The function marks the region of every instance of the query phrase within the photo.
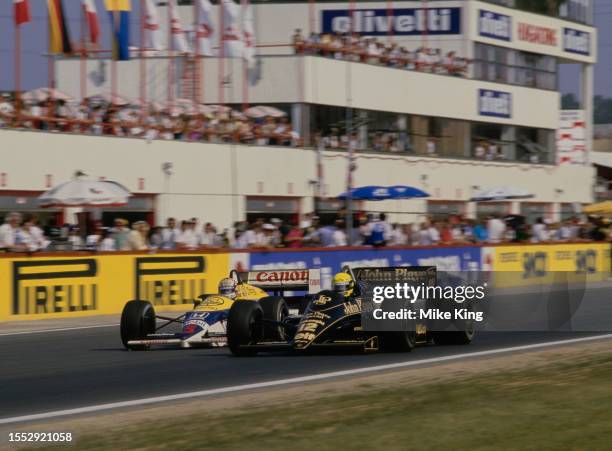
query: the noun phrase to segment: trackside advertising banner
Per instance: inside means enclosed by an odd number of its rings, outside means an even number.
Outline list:
[[[397,249],[312,250],[217,253],[169,253],[133,255],[115,254],[73,256],[69,255],[20,257],[0,256],[0,321],[71,317],[120,313],[127,300],[140,299],[151,301],[159,311],[188,309],[194,299],[201,294],[216,292],[219,280],[227,276],[230,270],[321,269],[321,287],[329,288],[333,274],[341,270],[343,266],[376,268],[414,266],[434,266],[438,271],[455,272],[481,271],[492,277],[491,281],[498,288],[554,284],[560,273],[586,275],[588,283],[606,280],[610,271],[610,243],[579,243],[577,244],[444,247]]]
[[[453,271],[475,271],[480,269],[481,247],[458,247],[452,248],[396,249],[338,250],[279,252],[254,252],[249,255],[249,269],[255,270],[266,269],[315,268],[321,268],[322,288],[329,288],[334,273],[339,272],[345,264],[354,267],[379,267],[419,265],[424,266],[437,266],[440,270]]]
[[[93,255],[85,257],[72,257],[59,255],[55,257],[0,258],[0,321],[11,319],[19,320],[69,317],[119,313],[127,301],[133,299],[149,300],[161,310],[183,310],[200,294],[215,291],[219,280],[227,275],[229,264],[228,254],[182,254],[138,255]]]
[[[530,285],[551,284],[560,272],[579,274],[586,274],[588,281],[593,282],[605,280],[610,274],[610,243],[577,243],[575,244],[539,245],[520,246],[516,245],[491,247],[483,248],[482,255],[482,271],[491,271],[495,280],[495,285],[499,287],[510,287],[522,285]]]

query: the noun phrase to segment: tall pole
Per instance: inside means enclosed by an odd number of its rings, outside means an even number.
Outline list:
[[[48,81],[49,95],[47,101],[47,117],[53,120],[54,116],[54,105],[55,73],[55,62],[50,43],[51,43],[51,13],[48,9],[48,37],[49,41],[48,52],[49,50],[48,59]],[[55,129],[54,124],[52,120],[48,124],[48,129]]]
[[[244,112],[248,107],[248,97],[249,93],[248,80],[248,63],[245,58],[243,53],[242,62],[242,108]],[[247,8],[249,8],[249,0],[241,0],[242,13],[241,29],[243,41],[243,46],[245,45],[244,20],[244,15],[246,14]]]
[[[347,165],[347,183],[346,228],[347,242],[349,246],[353,244],[352,236],[353,224],[353,214],[352,195],[354,163],[354,151],[351,137],[353,125],[352,108],[352,94],[351,90],[352,76],[351,69],[352,63],[350,60],[345,62],[346,66],[346,81],[345,85],[346,93],[346,131],[348,140]],[[354,28],[354,18],[355,2],[352,0],[350,3],[349,13],[350,17],[350,43],[352,43]],[[352,44],[350,49],[352,52]]]
[[[313,33],[315,30],[314,31],[315,25],[315,7],[314,0],[309,0],[309,33]]]
[[[114,105],[115,103],[117,92],[117,59],[119,56],[119,43],[117,37],[117,32],[119,25],[119,13],[115,4],[115,9],[112,16],[113,18],[113,31],[115,35],[113,39],[113,49],[111,61],[111,104]]]
[[[15,105],[16,119],[18,124],[20,120],[21,106],[21,94],[20,96],[21,88],[21,40],[20,25],[17,24],[16,18],[14,18],[15,44],[15,74],[14,72],[15,80]]]
[[[80,38],[81,49],[80,56],[80,92],[81,102],[83,102],[86,97],[86,15],[85,6],[81,4]]]
[[[428,5],[427,0],[422,0],[422,4],[423,6],[422,10],[423,14],[422,15],[423,23],[421,24],[422,28],[421,38],[422,42],[422,47],[426,49],[427,43],[427,37],[428,33],[427,29],[428,23],[427,24]]]
[[[140,0],[140,59],[139,64],[140,74],[140,95],[141,117],[142,124],[144,124],[147,116],[146,95],[146,70],[145,47],[146,46],[145,39],[146,14],[145,9],[145,0]]]
[[[224,91],[223,87],[224,77],[224,67],[225,51],[224,47],[225,27],[224,20],[223,1],[225,0],[219,0],[219,44],[218,77],[218,90],[219,88],[218,97],[220,107],[224,104]],[[221,114],[221,109],[219,109],[219,114]]]
[[[168,108],[171,109],[172,107],[173,95],[173,87],[174,69],[173,65],[174,61],[173,43],[172,36],[172,10],[173,6],[172,1],[174,0],[169,0],[167,4],[168,41],[168,87],[167,98]]]
[[[392,41],[393,35],[393,5],[391,0],[387,0],[387,23],[388,27],[387,32],[387,39],[389,43]]]
[[[195,43],[194,48],[193,71],[193,101],[196,105],[200,103],[199,89],[200,77],[200,56],[199,29],[198,10],[198,6],[197,1],[193,1],[193,14],[194,18],[193,22],[193,26]]]

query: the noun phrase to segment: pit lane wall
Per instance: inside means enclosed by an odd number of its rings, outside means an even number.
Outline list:
[[[227,275],[230,269],[266,269],[321,268],[323,287],[329,286],[332,276],[345,265],[378,267],[385,266],[433,265],[442,270],[450,271],[485,270],[504,274],[504,278],[493,280],[499,286],[550,284],[553,271],[588,273],[593,278],[603,278],[610,270],[610,243],[579,243],[547,245],[469,246],[370,249],[366,248],[316,249],[234,252],[131,254],[61,254],[33,256],[0,255],[0,321],[60,318],[120,313],[126,301],[133,299],[146,299],[155,304],[158,310],[179,311],[189,308],[194,298],[203,293],[214,293],[219,280]]]

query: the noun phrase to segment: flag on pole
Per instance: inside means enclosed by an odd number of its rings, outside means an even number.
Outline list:
[[[232,0],[222,0],[223,14],[223,26],[222,37],[224,53],[224,57],[235,58],[240,58],[243,54],[243,43],[239,27],[239,12],[238,5]]]
[[[72,50],[66,21],[63,8],[62,0],[47,0],[49,19],[49,53],[54,54],[71,54]]]
[[[14,0],[14,17],[15,25],[18,26],[31,21],[31,18],[29,4],[29,0]]]
[[[212,16],[212,6],[209,0],[198,0],[198,15],[196,37],[198,39],[199,49],[199,55],[206,56],[213,56],[213,35],[215,30],[213,25]]]
[[[158,51],[163,50],[163,41],[157,9],[153,0],[145,0],[145,22],[144,26],[145,30],[145,46],[146,48]]]
[[[113,41],[113,59],[122,61],[130,59],[129,50],[129,23],[131,7],[131,3],[130,0],[105,0],[105,6],[110,15]]]
[[[98,18],[97,11],[94,0],[83,0],[82,2],[85,16],[89,33],[89,39],[92,44],[98,44],[99,34],[100,36],[100,30]]]
[[[168,6],[170,9],[170,24],[171,30],[172,44],[171,46],[169,42],[169,48],[176,51],[180,53],[189,53],[189,49],[188,44],[186,38],[186,32],[182,26],[180,18],[178,14],[176,0],[169,0]]]
[[[255,35],[253,11],[251,6],[249,0],[242,0],[242,24],[243,46],[243,57],[248,64],[248,67],[253,67],[255,64]]]

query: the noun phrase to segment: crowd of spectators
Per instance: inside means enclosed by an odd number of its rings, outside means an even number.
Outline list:
[[[79,104],[64,100],[24,101],[18,116],[13,101],[7,96],[0,99],[0,128],[6,127],[72,133],[155,139],[200,142],[227,143],[235,142],[246,144],[296,146],[302,145],[302,139],[286,116],[276,117],[271,116],[251,117],[229,108],[211,107],[184,102],[176,105],[165,105],[149,104],[145,115],[138,103],[118,105],[105,101],[94,101],[86,100]]]
[[[212,248],[256,249],[318,247],[369,246],[428,246],[516,242],[521,243],[536,243],[582,241],[612,241],[612,228],[608,219],[592,218],[582,221],[575,217],[555,223],[539,218],[531,225],[517,216],[500,217],[494,215],[482,220],[467,219],[459,216],[450,216],[443,220],[427,219],[420,223],[399,224],[388,222],[385,213],[356,214],[351,236],[347,237],[343,213],[323,224],[315,214],[307,214],[300,222],[288,223],[278,218],[260,219],[235,223],[233,229],[220,231],[210,221],[201,225],[196,217],[178,222],[175,218],[169,218],[165,227],[151,227],[146,221],[135,221],[130,225],[126,219],[116,218],[112,227],[104,227],[98,221],[89,227],[88,233],[81,233],[78,227],[67,224],[60,226],[51,223],[44,227],[39,224],[35,215],[22,216],[18,213],[9,213],[0,227],[0,250],[16,252],[27,252],[63,250],[118,251],[192,250]]]
[[[349,61],[360,62],[431,73],[465,77],[471,60],[457,55],[455,51],[450,51],[445,54],[438,48],[420,47],[412,51],[392,41],[386,43],[371,36],[361,36],[357,33],[311,33],[307,38],[303,35],[301,29],[296,29],[293,38],[293,45],[296,53],[325,56]]]

